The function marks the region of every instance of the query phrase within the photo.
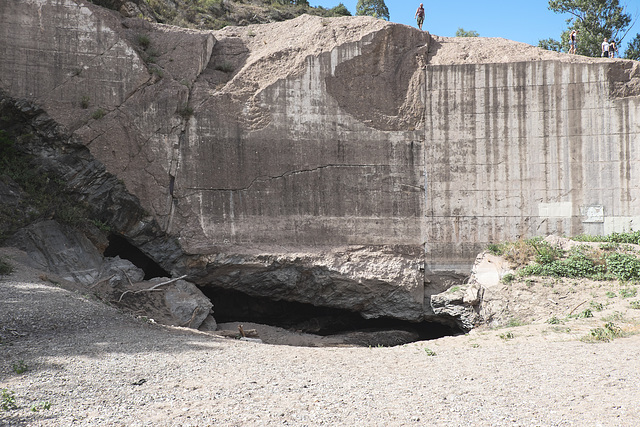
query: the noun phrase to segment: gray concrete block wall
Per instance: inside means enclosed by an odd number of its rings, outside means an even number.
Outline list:
[[[125,27],[116,13],[73,0],[0,2],[0,87],[12,96],[32,100],[81,139],[108,170],[118,176],[164,230],[179,238],[186,252],[207,254],[230,251],[316,251],[348,245],[394,246],[413,255],[424,250],[428,270],[467,272],[477,253],[489,243],[548,234],[602,234],[640,227],[639,172],[640,100],[612,97],[612,69],[619,79],[625,61],[560,59],[510,63],[429,65],[429,35],[406,26],[362,21],[359,36],[314,50],[292,69],[279,66],[291,51],[275,51],[272,63],[266,56],[255,70],[245,62],[252,50],[270,49],[269,44],[253,45],[249,36],[179,30],[128,20]],[[314,17],[301,17],[309,25],[318,25],[317,32],[354,30],[352,25],[339,20],[316,22]],[[147,64],[136,39],[147,34],[159,55],[156,65]],[[239,72],[221,77],[215,67],[229,59]],[[91,117],[98,108],[108,113],[100,120]],[[192,116],[180,114],[184,107],[192,107]],[[80,105],[84,96],[90,101],[87,109]],[[264,75],[280,71],[276,79]],[[161,66],[163,77],[153,72]]]
[[[119,23],[108,15],[96,16],[86,7],[71,0],[52,2],[41,0],[0,1],[0,72],[2,87],[11,88],[11,94],[43,104],[57,120],[78,126],[78,112],[68,110],[79,109],[82,98],[86,98],[92,109],[100,107],[105,109],[120,105],[129,95],[149,78],[144,63],[114,29]]]
[[[517,63],[427,66],[425,147],[426,193],[425,235],[427,264],[430,270],[451,269],[466,270],[477,253],[489,243],[548,234],[575,235],[582,233],[599,234],[640,228],[639,215],[640,156],[636,147],[640,139],[640,123],[636,119],[640,110],[640,101],[637,97],[616,99],[611,96],[608,72],[613,63],[582,64],[547,61]]]
[[[265,126],[239,128],[239,123],[249,115],[244,105],[235,118],[211,115],[209,111],[220,109],[219,101],[232,108],[233,103],[209,97],[192,119],[182,157],[193,161],[183,162],[176,181],[176,196],[184,200],[174,222],[176,229],[200,229],[187,240],[193,252],[206,252],[212,247],[274,245],[311,250],[322,247],[346,245],[398,245],[422,248],[423,176],[424,171],[422,135],[421,131],[381,131],[365,125],[342,109],[327,91],[326,80],[339,64],[358,56],[369,41],[341,45],[329,52],[307,59],[306,68],[301,75],[276,82],[261,92],[255,102],[267,119]]]

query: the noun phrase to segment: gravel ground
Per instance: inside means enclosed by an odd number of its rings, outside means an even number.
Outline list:
[[[227,339],[187,329],[161,326],[136,319],[87,296],[55,286],[52,279],[20,264],[12,276],[0,277],[0,386],[5,392],[0,404],[7,403],[7,392],[14,398],[17,409],[0,411],[0,426],[119,426],[378,425],[457,425],[528,426],[575,425],[640,426],[640,334],[600,344],[586,344],[578,339],[600,322],[596,319],[578,319],[568,327],[537,324],[498,330],[474,331],[468,335],[414,343],[393,348],[315,348],[263,344]],[[29,369],[19,374],[14,371],[21,363]],[[508,332],[514,338],[503,339]]]

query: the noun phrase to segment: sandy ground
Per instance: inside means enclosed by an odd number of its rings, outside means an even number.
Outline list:
[[[49,276],[13,261],[17,271],[0,279],[0,406],[13,399],[17,409],[0,410],[0,426],[104,426],[393,425],[504,425],[531,426],[571,425],[640,426],[640,334],[596,344],[583,342],[579,339],[614,315],[616,322],[631,331],[637,323],[634,317],[639,310],[627,309],[629,301],[615,296],[619,301],[588,319],[568,319],[554,325],[539,322],[517,327],[474,331],[466,335],[385,348],[319,348],[264,344],[235,340],[181,328],[160,326],[125,314],[85,293],[63,289]],[[18,374],[20,365],[28,370]]]

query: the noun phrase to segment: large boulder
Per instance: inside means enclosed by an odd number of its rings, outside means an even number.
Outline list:
[[[100,273],[103,261],[102,255],[90,240],[82,233],[75,228],[61,224],[53,220],[45,220],[30,225],[20,230],[8,241],[9,245],[14,246],[26,252],[29,256],[33,266],[41,270],[53,272],[66,280],[78,282],[88,286],[94,284],[100,277]]]
[[[94,286],[94,290],[111,303],[135,315],[160,324],[193,328],[198,330],[202,325],[204,330],[215,330],[215,319],[211,317],[213,304],[194,284],[182,279],[156,278],[147,281],[131,282],[126,284],[120,283],[113,288],[104,281]]]
[[[126,286],[129,283],[134,283],[142,281],[144,278],[145,274],[143,270],[137,267],[130,261],[117,256],[104,258],[100,270],[99,281],[104,281],[113,288]]]
[[[194,284],[183,280],[174,280],[167,278],[158,278],[144,282],[144,271],[127,260],[116,257],[103,257],[101,253],[86,235],[77,229],[51,220],[38,222],[18,231],[8,243],[26,252],[31,265],[41,270],[53,273],[64,280],[82,284],[88,292],[92,292],[102,299],[119,306],[137,315],[153,319],[162,324],[198,328],[207,320],[206,325],[207,329],[215,329],[215,321],[211,316],[213,304]],[[147,290],[157,286],[153,292]]]
[[[504,284],[501,279],[506,275],[514,272],[508,261],[501,257],[487,252],[483,252],[477,256],[470,276],[466,283],[455,284],[443,292],[431,296],[430,302],[434,313],[444,319],[448,319],[462,329],[467,331],[477,326],[485,324],[493,326],[504,324],[508,318],[508,298],[503,291]]]
[[[198,329],[210,315],[212,311],[213,305],[209,299],[192,283],[182,280],[177,280],[165,293],[165,302],[171,315],[175,318],[178,325]],[[206,327],[211,328],[210,324]]]

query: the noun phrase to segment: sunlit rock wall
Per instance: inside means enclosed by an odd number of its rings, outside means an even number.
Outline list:
[[[427,263],[433,269],[465,269],[482,246],[488,243],[549,234],[576,235],[581,233],[602,234],[631,229],[640,229],[640,151],[640,100],[637,96],[619,97],[620,89],[637,75],[637,63],[594,60],[591,64],[538,61],[513,63],[427,66],[425,150],[426,159],[425,232]]]
[[[308,57],[300,74],[278,80],[257,94],[251,105],[255,111],[224,96],[212,96],[206,70],[194,86],[191,101],[198,106],[188,128],[175,188],[178,212],[173,221],[174,229],[194,230],[186,244],[193,252],[206,251],[213,245],[284,245],[292,248],[345,245],[401,245],[422,247],[421,239],[424,157],[421,131],[402,129],[396,123],[393,130],[379,130],[352,115],[349,106],[376,119],[377,104],[358,104],[364,90],[371,97],[405,98],[410,83],[408,77],[399,94],[380,86],[391,83],[396,76],[388,71],[376,87],[363,76],[387,67],[391,69],[406,56],[413,62],[410,76],[422,77],[416,65],[412,44],[424,45],[425,39],[406,37],[409,41],[395,48],[385,46],[384,64],[368,64],[355,75],[341,72],[342,65],[388,41],[379,34],[372,34],[361,41],[339,46],[316,57]],[[349,98],[350,105],[343,109],[331,90],[339,84],[340,96]],[[395,120],[398,113],[390,98],[384,105]],[[414,118],[413,129],[423,117]],[[215,72],[216,62],[212,61],[210,67]],[[257,124],[251,121],[255,117],[261,118]]]
[[[481,40],[450,42],[409,27],[367,17],[323,18],[304,15],[291,21],[209,32],[179,29],[125,17],[82,0],[0,1],[0,92],[38,105],[69,133],[71,142],[86,146],[92,156],[123,183],[148,216],[134,219],[115,230],[163,261],[165,270],[188,275],[195,283],[239,290],[249,294],[350,309],[369,317],[388,316],[418,321],[431,315],[430,296],[443,290],[443,276],[468,273],[477,253],[489,243],[548,234],[607,233],[640,227],[639,184],[639,68],[637,62],[562,55],[507,41]],[[168,257],[157,256],[165,248],[148,235],[149,231],[179,241],[179,250]],[[482,61],[472,59],[488,45]]]

